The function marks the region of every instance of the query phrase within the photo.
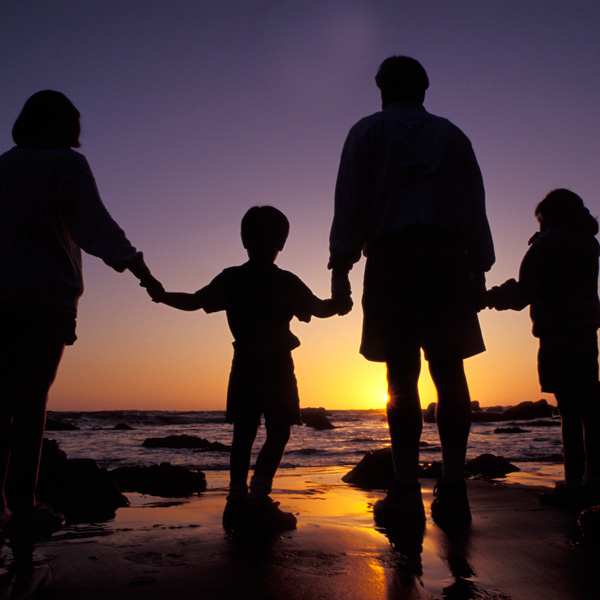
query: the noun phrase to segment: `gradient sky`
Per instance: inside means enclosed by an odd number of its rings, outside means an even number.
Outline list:
[[[567,187],[580,194],[594,215],[600,214],[600,121],[598,114],[600,95],[600,2],[585,0],[413,0],[0,0],[0,152],[12,147],[11,127],[27,97],[40,89],[56,89],[68,95],[82,114],[82,153],[89,159],[105,204],[168,290],[195,292],[225,267],[245,261],[238,224],[249,206],[268,203],[284,210],[291,222],[290,238],[277,264],[298,274],[321,298],[329,295],[328,236],[333,210],[333,192],[341,148],[349,127],[362,117],[380,109],[380,100],[373,78],[380,62],[389,55],[404,54],[420,59],[431,77],[425,108],[452,120],[472,139],[486,185],[488,211],[498,261],[487,277],[490,286],[516,275],[528,238],[537,229],[532,209],[552,188]],[[185,313],[152,303],[130,273],[118,274],[93,257],[84,258],[85,293],[80,303],[77,343],[66,350],[48,405],[53,410],[130,409],[223,409],[232,348],[224,314]],[[294,352],[302,405],[335,408],[373,408],[385,406],[385,368],[359,356],[363,260],[351,273],[356,307],[349,316],[291,324],[303,345]],[[487,353],[465,361],[472,397],[483,405],[509,404],[542,398],[537,379],[535,341],[526,311],[481,314]],[[425,368],[421,384],[423,406],[436,399]]]

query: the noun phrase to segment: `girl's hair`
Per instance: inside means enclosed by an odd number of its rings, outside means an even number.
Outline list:
[[[544,224],[544,229],[549,229],[559,227],[566,227],[574,229],[583,234],[595,236],[598,232],[599,228],[597,219],[593,217],[585,206],[581,197],[569,190],[565,189],[557,189],[550,192],[537,206],[534,214],[539,221]]]
[[[66,96],[60,92],[49,90],[44,90],[34,94],[27,100],[12,129],[12,137],[17,146],[32,147],[59,148],[80,147],[79,139],[80,131],[80,113]]]

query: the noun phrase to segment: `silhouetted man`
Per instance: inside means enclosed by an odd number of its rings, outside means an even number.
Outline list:
[[[437,422],[442,448],[443,469],[432,506],[432,517],[439,523],[468,523],[471,519],[463,472],[470,425],[470,398],[462,360],[485,350],[477,316],[478,298],[485,288],[485,273],[494,263],[493,244],[485,209],[485,197],[481,174],[469,139],[448,120],[428,113],[422,105],[429,82],[424,68],[414,58],[393,56],[382,62],[375,79],[381,93],[383,110],[359,121],[350,130],[343,149],[336,187],[335,210],[330,239],[330,263],[333,293],[349,296],[348,272],[364,252],[366,259],[363,300],[364,320],[360,352],[367,360],[386,362],[389,396],[387,411],[396,478],[385,499],[375,504],[374,511],[378,524],[385,526],[425,521],[418,475],[422,415],[418,390],[421,347],[438,393]]]

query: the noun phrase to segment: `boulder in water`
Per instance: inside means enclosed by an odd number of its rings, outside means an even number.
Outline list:
[[[320,430],[329,430],[335,428],[328,418],[329,414],[324,408],[320,407],[318,408],[305,408],[301,409],[302,420],[305,425]]]
[[[174,435],[158,438],[146,438],[141,445],[148,448],[181,448],[194,449],[202,451],[217,451],[230,452],[231,446],[226,445],[219,442],[211,442],[203,438],[196,436],[182,434],[184,435]]]
[[[164,462],[159,465],[127,467],[120,467],[112,470],[111,474],[122,490],[164,497],[187,497],[206,491],[206,479],[203,472]]]

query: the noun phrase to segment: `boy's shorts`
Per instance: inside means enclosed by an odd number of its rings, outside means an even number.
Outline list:
[[[538,371],[541,390],[547,393],[559,393],[563,391],[573,392],[579,389],[588,389],[598,385],[599,374],[598,357],[598,342],[596,330],[589,331],[575,331],[541,337],[538,355]]]
[[[461,243],[452,237],[432,233],[415,235],[399,236],[370,249],[365,270],[363,301],[363,328],[360,352],[368,360],[381,362],[413,355],[423,348],[426,359],[445,358],[466,358],[486,351],[475,307],[475,293],[468,268],[466,255]]]
[[[242,422],[259,425],[262,414],[267,424],[271,422],[281,424],[302,425],[297,384],[291,352],[273,353],[258,355],[235,350],[228,386],[226,420],[230,423]]]

